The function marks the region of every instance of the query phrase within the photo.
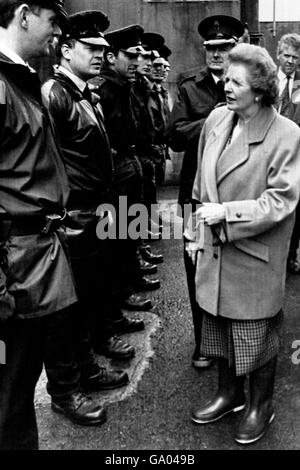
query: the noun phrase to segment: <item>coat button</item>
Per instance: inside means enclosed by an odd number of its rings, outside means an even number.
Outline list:
[[[236,217],[239,218],[243,217],[242,216],[242,215],[239,211],[237,214],[236,212]]]
[[[216,254],[213,255],[214,259],[218,259],[218,254],[214,253]]]

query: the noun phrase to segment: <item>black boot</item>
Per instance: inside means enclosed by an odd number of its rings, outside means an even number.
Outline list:
[[[149,263],[143,259],[142,255],[141,255],[139,250],[137,250],[137,257],[140,273],[143,275],[152,274],[156,274],[157,272],[157,267],[155,264]]]
[[[53,411],[64,415],[74,423],[88,426],[91,425],[100,425],[106,421],[106,412],[102,405],[98,401],[93,399],[80,391],[78,391],[62,398],[52,397],[51,407]]]
[[[151,264],[159,264],[163,262],[163,255],[159,254],[155,254],[150,251],[150,249],[149,249],[144,246],[143,246],[138,250],[140,250],[140,254],[141,254],[144,260]]]
[[[256,370],[250,373],[249,381],[250,389],[249,405],[248,405],[246,413],[242,419],[235,437],[236,442],[243,444],[250,444],[260,439],[266,432],[275,415],[272,404],[277,357],[273,357],[268,363]]]
[[[242,410],[245,406],[244,382],[245,378],[244,376],[236,376],[234,369],[228,368],[228,360],[221,358],[218,361],[219,377],[218,381],[219,381],[218,391],[215,397],[205,406],[192,412],[191,418],[193,422],[200,424],[210,423],[218,420],[230,412],[236,412]]]

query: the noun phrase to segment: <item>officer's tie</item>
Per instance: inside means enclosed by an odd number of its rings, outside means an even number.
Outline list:
[[[92,105],[92,95],[88,85],[86,85],[86,86],[82,93],[85,99],[91,103]]]
[[[104,123],[104,116],[102,108],[100,103],[100,99],[96,93],[92,93],[88,85],[87,84],[82,93],[83,97],[89,102],[92,108],[102,134],[105,139],[107,144],[107,148],[111,149],[110,148],[109,140]],[[106,170],[109,175],[111,174],[113,165],[112,164],[112,159],[108,157],[110,156],[110,150],[107,154]],[[103,167],[105,165],[103,161]]]
[[[291,105],[289,89],[289,85],[291,77],[292,76],[287,75],[286,78],[286,84],[284,89],[281,95],[280,100],[281,105],[280,110],[280,114],[286,117],[289,117],[290,113],[290,105]]]
[[[218,91],[218,103],[223,102],[227,101],[226,100],[224,89],[224,86],[225,84],[223,80],[219,80],[216,84]]]

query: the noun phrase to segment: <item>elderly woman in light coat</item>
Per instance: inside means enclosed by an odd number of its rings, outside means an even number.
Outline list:
[[[245,409],[244,379],[249,374],[249,402],[234,439],[241,444],[254,442],[263,436],[274,417],[272,401],[276,362],[279,347],[278,328],[282,315],[286,269],[286,262],[300,186],[300,129],[293,122],[279,115],[273,106],[277,98],[278,91],[275,64],[265,49],[250,44],[240,44],[230,52],[225,84],[227,106],[219,107],[212,112],[204,125],[199,144],[198,169],[194,185],[193,198],[201,203],[193,217],[195,223],[184,233],[191,240],[187,247],[189,255],[197,261],[196,280],[197,301],[204,313],[202,340],[202,353],[206,356],[215,356],[219,358],[219,386],[216,396],[207,404],[193,411],[191,420],[200,424],[215,422],[230,412]]]

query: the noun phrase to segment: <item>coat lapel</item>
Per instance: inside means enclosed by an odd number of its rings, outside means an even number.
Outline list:
[[[250,145],[261,142],[264,140],[266,134],[276,115],[276,110],[272,107],[262,107],[253,119],[246,124],[241,132],[238,136],[224,151],[219,164],[217,176],[217,186],[225,178],[237,168],[244,164],[248,159],[250,155]]]
[[[227,175],[233,171],[238,167],[247,161],[249,157],[249,149],[247,135],[246,137],[247,130],[243,129],[237,137],[231,144],[227,146],[223,153],[221,155],[217,163],[217,184],[219,184]]]
[[[203,158],[202,167],[202,174],[204,175],[206,191],[210,202],[219,202],[217,186],[216,171],[217,162],[221,154],[228,139],[232,126],[234,113],[230,113],[216,125],[209,135],[207,141],[205,152],[207,158]]]

